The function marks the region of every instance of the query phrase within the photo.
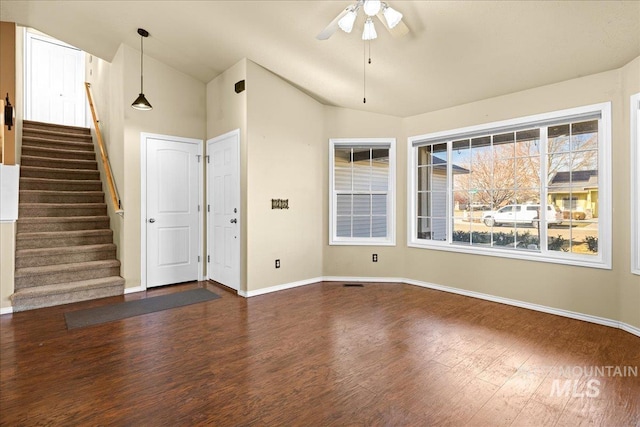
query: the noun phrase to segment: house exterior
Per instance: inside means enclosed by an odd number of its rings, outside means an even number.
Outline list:
[[[549,198],[549,202],[558,207],[561,211],[570,213],[575,212],[585,213],[585,219],[598,218],[598,174],[596,170],[585,170],[587,171],[569,172],[557,172],[551,180],[548,188]]]

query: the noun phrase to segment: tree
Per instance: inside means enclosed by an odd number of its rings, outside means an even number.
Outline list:
[[[478,203],[496,208],[510,203],[539,202],[540,198],[540,162],[537,140],[503,142],[499,144],[474,144],[472,139],[471,147],[466,148],[467,153],[463,153],[464,147],[459,147],[458,159],[457,164],[469,172],[454,174],[454,187],[457,191],[456,200],[462,203]]]

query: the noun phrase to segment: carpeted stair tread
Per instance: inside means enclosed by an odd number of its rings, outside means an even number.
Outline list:
[[[111,229],[107,228],[105,229],[44,232],[38,232],[16,233],[16,249],[29,249],[53,247],[59,247],[100,244],[113,242],[113,237]]]
[[[98,170],[86,170],[66,169],[52,168],[37,166],[21,166],[20,171],[22,177],[42,178],[51,179],[82,180],[100,180],[100,175]]]
[[[67,292],[72,289],[82,288],[91,289],[100,287],[106,284],[119,283],[124,284],[124,278],[117,276],[111,276],[107,277],[70,282],[64,284],[46,285],[21,289],[19,292],[24,295],[29,294],[34,295],[43,293],[50,294],[55,294]]]
[[[69,169],[92,170],[97,170],[97,162],[93,160],[66,159],[60,158],[42,157],[22,154],[21,159],[21,166],[29,166],[44,167],[71,170]]]
[[[89,129],[85,132],[69,132],[56,128],[52,127],[44,129],[29,127],[30,126],[24,127],[23,125],[23,134],[30,136],[35,136],[52,139],[68,140],[91,141],[91,134]]]
[[[16,268],[39,267],[49,265],[103,260],[115,258],[116,249],[116,245],[112,243],[104,243],[106,244],[86,245],[61,247],[28,249],[21,249],[16,251]]]
[[[104,216],[79,216],[75,217],[41,217],[19,218],[17,222],[17,231],[21,234],[25,233],[46,232],[63,232],[88,230],[103,229],[109,229],[109,218]]]
[[[103,277],[116,276],[120,274],[120,261],[113,259],[109,260],[101,260],[62,264],[57,264],[33,267],[17,268],[15,274],[15,290],[22,289],[29,287],[66,283],[71,281],[88,280]]]
[[[37,147],[54,148],[77,151],[94,152],[94,147],[92,142],[82,142],[75,140],[70,141],[60,140],[35,136],[23,136],[22,145],[24,147]]]
[[[116,249],[116,245],[112,243],[105,244],[85,245],[63,247],[45,248],[26,249],[16,250],[16,257],[44,256],[67,253],[84,252],[96,250],[112,250]]]
[[[49,208],[60,208],[65,209],[70,207],[70,206],[79,208],[88,207],[100,207],[98,208],[106,207],[106,203],[75,203],[71,204],[67,203],[23,203],[22,205],[27,208],[32,207],[38,207],[45,206]]]
[[[19,201],[25,203],[44,203],[42,204],[57,203],[61,204],[66,203],[104,203],[104,193],[101,191],[64,191],[42,190],[19,190]]]
[[[65,211],[75,209],[81,210],[86,209],[94,209],[99,210],[106,209],[107,205],[103,202],[95,203],[56,203],[24,202],[19,205],[19,210],[26,212],[39,209],[44,211],[53,212],[57,210],[63,210]],[[54,217],[59,215],[32,215],[35,216],[50,216]],[[86,215],[77,215],[80,216],[88,216]],[[68,215],[72,217],[76,215]]]
[[[52,147],[30,146],[26,146],[22,145],[22,156],[26,155],[30,155],[39,157],[68,159],[91,160],[95,160],[95,153],[92,151],[70,150]]]
[[[68,191],[102,191],[102,181],[93,179],[89,180],[75,179],[71,180],[67,179],[57,179],[33,177],[28,177],[20,176],[20,189],[39,190],[38,189],[55,191],[59,190]]]
[[[117,260],[100,260],[95,261],[72,263],[33,267],[28,267],[16,269],[15,276],[16,280],[23,277],[27,276],[48,275],[59,272],[76,272],[91,269],[95,269],[109,267],[119,267],[121,263]]]
[[[124,279],[119,276],[113,276],[101,278],[70,282],[62,284],[46,285],[17,290],[11,297],[14,312],[18,312],[28,310],[101,298],[122,295],[124,290]]]
[[[100,235],[104,235],[113,233],[110,229],[103,230],[102,228],[97,230],[84,230],[68,231],[60,232],[56,231],[52,232],[39,232],[17,233],[16,236],[16,240],[39,239],[56,237],[61,236],[79,236]]]
[[[23,127],[31,129],[37,129],[54,130],[58,132],[74,133],[85,134],[90,134],[90,129],[86,127],[82,127],[67,125],[40,122],[29,120],[23,120]]]
[[[57,203],[19,203],[19,216],[28,217],[64,217],[98,215],[107,215],[107,205],[104,203],[65,203],[61,204]]]
[[[94,245],[104,243],[110,243],[113,238],[113,232],[108,228],[103,229],[91,230],[55,231],[47,231],[28,233],[16,233],[16,250],[21,249],[54,248],[56,247],[67,246]]]

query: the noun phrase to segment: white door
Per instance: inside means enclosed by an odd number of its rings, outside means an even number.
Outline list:
[[[57,40],[27,32],[27,56],[26,65],[27,89],[25,118],[29,120],[73,126],[86,126],[85,112],[84,73],[84,52]]]
[[[199,158],[201,154],[201,143],[189,143],[176,140],[146,137],[146,283],[148,287],[198,280],[199,243],[200,235],[198,204],[199,204]]]
[[[240,206],[239,155],[240,139],[239,129],[207,141],[207,253],[207,272],[208,278],[236,290],[240,288]]]

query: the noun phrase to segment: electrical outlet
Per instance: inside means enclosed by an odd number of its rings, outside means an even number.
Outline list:
[[[275,262],[275,266],[276,270],[278,268],[280,268],[280,259],[276,259]]]
[[[373,254],[372,257],[372,262],[378,262],[378,254]]]

